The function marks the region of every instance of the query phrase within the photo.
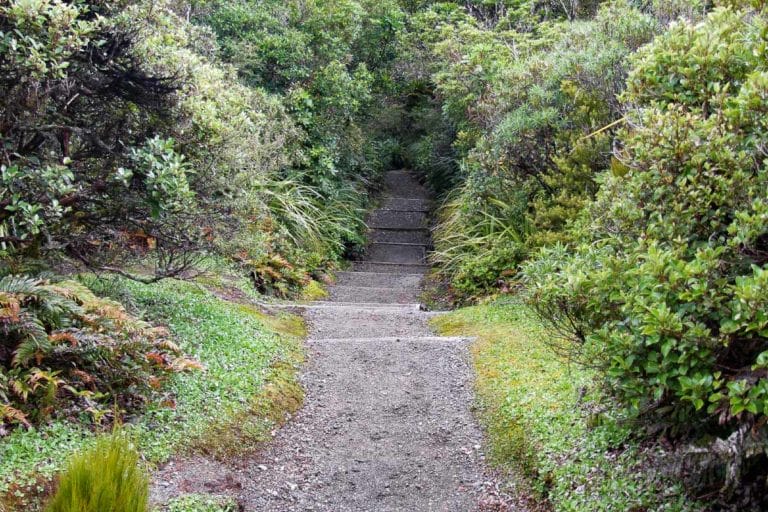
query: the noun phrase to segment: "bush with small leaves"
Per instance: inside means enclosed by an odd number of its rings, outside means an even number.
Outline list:
[[[573,229],[574,246],[547,248],[525,270],[536,309],[562,336],[559,348],[601,372],[607,393],[617,398],[627,414],[643,419],[651,429],[661,429],[672,437],[687,439],[712,436],[728,439],[728,450],[712,449],[710,463],[721,470],[692,472],[703,479],[692,484],[714,486],[701,475],[723,474],[722,494],[749,493],[749,473],[765,482],[765,465],[755,461],[768,445],[768,358],[768,229],[766,225],[768,177],[765,142],[768,132],[764,114],[768,111],[766,43],[768,20],[764,11],[720,8],[712,12],[702,24],[680,22],[635,55],[624,100],[628,110],[626,126],[614,151],[614,166],[602,176],[600,192]],[[747,430],[755,443],[743,441]]]

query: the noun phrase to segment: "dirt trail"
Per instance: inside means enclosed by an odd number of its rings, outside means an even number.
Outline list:
[[[304,307],[310,328],[309,362],[301,378],[306,391],[305,406],[264,449],[245,460],[224,463],[207,460],[181,461],[167,466],[158,476],[153,494],[157,500],[181,492],[208,492],[234,495],[246,511],[435,511],[514,510],[484,466],[481,446],[483,438],[472,414],[471,370],[466,339],[436,337],[427,325],[430,314],[419,310],[418,295],[426,264],[428,199],[424,188],[406,171],[392,171],[386,176],[387,194],[381,207],[370,214],[371,242],[364,261],[355,262],[351,272],[340,272],[328,300]]]

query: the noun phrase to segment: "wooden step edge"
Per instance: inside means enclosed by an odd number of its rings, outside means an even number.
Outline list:
[[[430,336],[425,336],[399,336],[377,337],[347,337],[325,338],[319,338],[309,337],[308,342],[322,342],[326,343],[339,342],[381,343],[415,342],[420,343],[471,343],[477,338],[468,336],[464,337]]]
[[[425,263],[403,263],[389,262],[369,260],[356,260],[351,263],[376,264],[382,265],[401,266],[409,266],[423,268],[428,268],[432,266]]]
[[[375,276],[392,276],[394,275],[400,277],[415,277],[417,276],[423,278],[423,274],[419,273],[414,273],[410,274],[406,273],[399,274],[395,274],[383,272],[369,272],[363,271],[343,270],[333,272],[335,275],[342,274],[368,275]]]
[[[367,227],[371,230],[394,231],[424,231],[428,232],[431,230],[427,227],[404,228],[402,227],[391,227],[373,226],[367,223]]]
[[[398,290],[402,295],[409,294],[417,295],[421,290],[417,288],[408,292],[403,291],[403,286],[366,286],[342,284],[335,284],[329,288],[329,293],[333,293],[334,290],[352,290],[350,289],[358,290],[385,291]],[[319,302],[325,302],[324,300]]]
[[[425,248],[430,246],[430,244],[421,243],[391,242],[379,242],[373,241],[368,243],[369,246],[376,245],[402,246],[424,247]]]

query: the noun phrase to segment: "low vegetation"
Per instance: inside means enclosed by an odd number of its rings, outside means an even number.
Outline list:
[[[101,512],[108,510],[115,512],[147,512],[149,508],[149,475],[140,465],[139,454],[126,437],[118,432],[110,436],[103,437],[90,448],[72,458],[59,480],[57,491],[45,508],[45,512]]]
[[[701,505],[687,499],[684,488],[667,475],[661,474],[632,432],[632,426],[602,413],[589,389],[596,374],[559,357],[553,357],[548,331],[530,308],[516,299],[503,299],[485,305],[470,307],[437,317],[432,323],[442,335],[477,337],[471,348],[476,373],[475,390],[480,407],[479,415],[488,436],[491,461],[510,475],[516,493],[529,496],[530,505],[535,509],[608,511],[623,510],[700,510]]]
[[[465,305],[502,293],[528,303],[457,312],[456,321],[520,330],[531,347],[489,333],[477,347],[479,386],[498,460],[515,460],[556,510],[594,510],[600,507],[685,508],[704,495],[708,508],[765,508],[768,452],[768,255],[766,6],[757,0],[463,0],[459,2],[396,0],[161,0],[7,0],[0,5],[0,493],[8,507],[33,509],[63,466],[59,455],[86,448],[118,422],[125,422],[143,457],[156,462],[183,448],[222,454],[251,444],[301,402],[293,371],[301,359],[295,322],[261,313],[249,299],[267,297],[318,299],[330,271],[364,249],[364,212],[384,170],[405,166],[415,169],[438,198],[432,259],[446,298]],[[526,371],[526,352],[552,379],[523,386],[508,375]],[[531,413],[561,425],[564,438],[548,438]],[[645,491],[624,469],[662,475]],[[572,411],[576,381],[583,396]],[[616,485],[629,490],[621,502]]]
[[[238,512],[237,505],[227,498],[222,498],[197,494],[190,494],[172,500],[167,506],[164,512]]]
[[[300,339],[304,332],[301,321],[293,317],[279,317],[265,314],[252,305],[231,302],[217,297],[200,285],[170,280],[148,285],[120,278],[104,281],[88,278],[86,282],[95,290],[113,295],[159,324],[167,326],[167,336],[177,342],[180,350],[194,358],[197,368],[182,372],[167,373],[150,400],[140,410],[111,409],[110,414],[117,413],[145,459],[151,463],[161,462],[177,452],[205,452],[213,455],[239,453],[249,450],[269,436],[269,432],[301,404],[302,394],[296,380],[296,370],[302,359]],[[5,435],[0,444],[0,496],[11,510],[34,510],[39,504],[38,496],[50,489],[50,482],[66,461],[64,455],[91,446],[100,426],[82,419],[57,416],[32,429],[18,428]]]

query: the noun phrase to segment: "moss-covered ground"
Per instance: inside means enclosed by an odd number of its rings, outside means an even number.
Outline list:
[[[505,299],[491,303],[462,309],[438,317],[432,322],[441,335],[477,337],[471,351],[476,374],[475,388],[480,418],[487,436],[489,457],[494,465],[506,471],[523,494],[529,493],[548,508],[558,511],[604,511],[695,510],[694,506],[686,502],[677,486],[661,485],[644,470],[646,455],[632,439],[630,426],[596,414],[598,399],[589,393],[592,376],[589,371],[569,363],[556,356],[547,342],[550,336],[533,313],[516,299]],[[665,489],[666,495],[660,495],[660,489]]]

